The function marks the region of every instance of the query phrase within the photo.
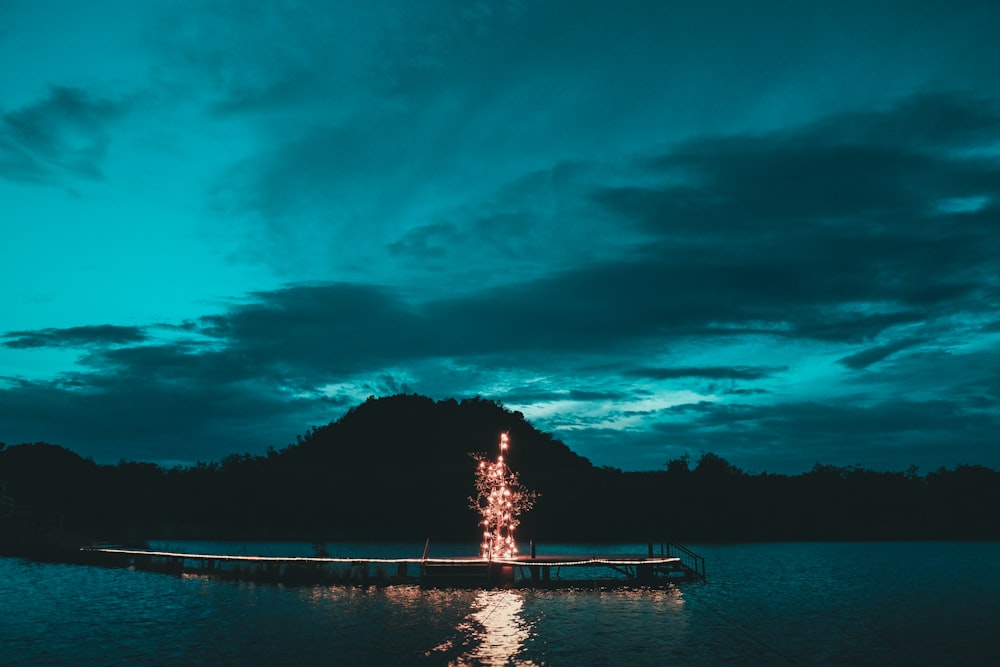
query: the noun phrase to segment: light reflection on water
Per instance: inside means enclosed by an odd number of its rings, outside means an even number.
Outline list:
[[[521,616],[524,606],[524,599],[521,592],[512,590],[485,590],[479,592],[474,603],[474,610],[468,617],[478,631],[478,643],[470,652],[468,657],[471,662],[486,665],[504,665],[515,659],[524,649],[533,625]],[[519,663],[525,665],[534,665],[534,661],[526,660]],[[459,659],[451,664],[466,664],[465,660]]]
[[[477,593],[468,616],[456,626],[456,632],[465,638],[457,648],[454,639],[449,639],[428,652],[428,656],[438,653],[451,654],[457,649],[465,649],[464,653],[447,661],[450,666],[473,665],[496,666],[516,663],[522,665],[536,665],[535,661],[519,658],[532,632],[532,622],[522,617],[524,606],[524,595],[518,590],[482,590]]]
[[[474,592],[468,613],[455,624],[454,630],[447,638],[425,654],[436,664],[446,664],[453,667],[515,665],[599,665],[620,663],[623,656],[629,656],[632,665],[657,664],[667,654],[662,650],[665,645],[683,645],[688,626],[681,593],[675,588],[666,590],[499,590],[485,590]]]
[[[330,623],[342,626],[341,614],[348,607],[371,614],[377,608],[387,616],[378,627],[378,631],[389,631],[395,637],[424,637],[427,644],[421,655],[434,664],[491,666],[512,664],[525,665],[538,665],[524,654],[537,619],[524,615],[525,593],[515,590],[424,589],[414,584],[370,589],[346,586],[301,588],[300,596],[321,614],[331,614]]]

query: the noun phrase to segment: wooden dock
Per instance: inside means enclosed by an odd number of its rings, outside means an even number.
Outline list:
[[[646,555],[609,554],[605,555],[530,554],[508,559],[489,560],[479,557],[432,558],[425,555],[419,558],[329,557],[283,557],[187,553],[103,546],[81,548],[82,561],[91,564],[192,576],[207,576],[221,579],[303,585],[333,585],[337,584],[378,585],[414,584],[429,587],[528,587],[533,588],[667,586],[680,582],[705,579],[704,560],[680,545],[664,545],[656,556],[650,544]]]
[[[477,559],[475,563],[457,564],[448,559],[430,559],[422,564],[421,586],[508,586],[538,588],[583,587],[661,586],[684,581],[703,579],[703,575],[686,566],[679,557],[614,554],[602,555],[547,554],[534,557],[527,556],[489,561]]]

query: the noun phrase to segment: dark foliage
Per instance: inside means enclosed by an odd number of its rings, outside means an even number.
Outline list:
[[[0,548],[35,532],[59,530],[83,540],[130,542],[153,538],[290,539],[321,543],[337,540],[453,540],[478,544],[478,518],[465,501],[474,491],[474,452],[494,453],[500,432],[509,430],[512,447],[507,461],[526,486],[542,495],[531,512],[524,515],[518,536],[543,541],[680,541],[1000,539],[1000,472],[972,464],[919,476],[915,469],[894,473],[820,465],[802,475],[747,474],[713,453],[704,453],[692,467],[687,456],[668,462],[662,471],[626,473],[616,469],[596,467],[547,434],[535,430],[521,415],[484,399],[434,401],[414,394],[367,400],[335,422],[302,435],[294,445],[259,456],[231,454],[220,462],[166,470],[152,464],[128,461],[112,466],[97,465],[62,447],[41,443],[0,447]]]

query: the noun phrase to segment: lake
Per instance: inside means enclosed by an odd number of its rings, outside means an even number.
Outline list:
[[[708,580],[665,590],[424,590],[413,585],[378,588],[262,585],[166,575],[130,570],[39,563],[0,557],[0,665],[439,665],[945,665],[1000,664],[1000,543],[927,543],[819,543],[688,545],[706,558]],[[313,555],[309,544],[155,542],[151,547],[178,551],[265,555]],[[420,556],[424,545],[328,544],[332,556]],[[644,552],[643,546],[539,545],[539,553]],[[476,546],[432,545],[432,556],[474,555]]]

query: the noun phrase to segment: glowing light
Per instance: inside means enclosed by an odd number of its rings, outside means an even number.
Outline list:
[[[482,564],[482,558],[406,558],[346,557],[249,556],[245,555],[211,554],[103,547],[82,547],[80,551],[159,557],[236,562],[309,563],[330,563],[363,565],[367,563],[386,564],[420,564],[443,565],[451,564],[462,565]],[[556,557],[532,559],[526,556],[513,555],[509,557],[496,556],[493,560],[498,563],[511,565],[540,564],[550,567],[569,567],[595,565],[617,565],[622,566],[642,564],[651,565],[674,563],[681,562],[679,557],[653,557],[624,555],[603,557],[597,556],[576,558],[570,557]],[[507,536],[508,543],[513,545],[513,536]]]
[[[517,474],[512,472],[506,465],[503,453],[509,446],[509,435],[503,432],[500,437],[500,452],[495,461],[487,461],[483,455],[475,455],[479,463],[476,475],[477,496],[470,499],[472,508],[478,510],[483,520],[479,523],[485,527],[483,540],[481,544],[481,557],[488,560],[517,558],[517,550],[514,532],[519,523],[518,516],[532,507],[537,494],[524,488],[519,482]]]

